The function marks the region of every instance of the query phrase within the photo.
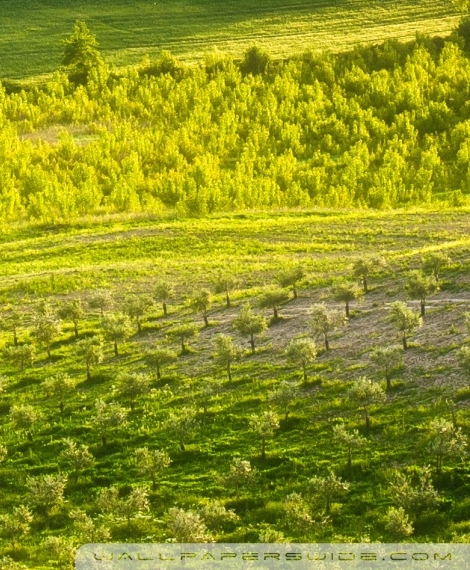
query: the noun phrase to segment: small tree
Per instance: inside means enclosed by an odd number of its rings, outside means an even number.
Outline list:
[[[32,441],[33,437],[33,428],[40,418],[40,414],[30,405],[13,405],[10,410],[10,420],[13,424],[15,428],[24,430],[29,440]]]
[[[97,505],[102,511],[113,519],[117,520],[121,519],[126,521],[128,529],[130,529],[132,519],[144,516],[150,509],[147,490],[139,487],[133,488],[127,498],[120,498],[119,493],[116,487],[101,489],[97,498]]]
[[[307,503],[303,497],[298,493],[294,492],[287,496],[284,502],[285,520],[287,528],[291,531],[303,537],[308,536],[309,533],[313,531],[319,532],[325,528],[330,522],[329,517],[320,515],[316,518],[314,518],[310,515]]]
[[[383,348],[379,347],[372,352],[370,358],[376,369],[380,371],[384,376],[386,380],[386,389],[391,390],[391,380],[396,374],[404,368],[404,363],[402,353],[398,348],[392,347]]]
[[[3,354],[5,359],[13,365],[19,368],[22,373],[27,368],[31,367],[34,361],[35,356],[35,352],[34,347],[30,344],[26,344],[18,346],[8,347],[5,349]]]
[[[425,274],[432,275],[437,283],[439,283],[440,275],[441,270],[446,267],[451,263],[450,257],[446,254],[437,252],[431,253],[422,258],[422,270]]]
[[[308,481],[310,492],[315,495],[322,497],[325,501],[325,514],[329,514],[331,506],[332,499],[343,494],[349,490],[349,483],[345,482],[339,477],[336,476],[333,471],[330,471],[327,477],[320,477],[316,476]]]
[[[330,350],[329,341],[329,334],[344,323],[344,316],[340,311],[330,310],[323,304],[316,304],[312,306],[311,314],[312,316],[312,327],[314,335],[323,335],[326,351]]]
[[[245,74],[259,75],[265,73],[268,69],[271,62],[271,58],[269,54],[261,48],[257,46],[251,46],[245,53],[244,59],[240,66],[241,71]]]
[[[100,434],[103,447],[107,442],[107,435],[110,428],[116,427],[122,425],[126,422],[127,412],[122,408],[113,404],[108,404],[99,398],[95,403],[96,413],[92,420],[93,424],[97,427]]]
[[[403,349],[406,350],[408,346],[407,343],[407,338],[416,330],[423,325],[422,317],[407,307],[405,302],[396,301],[391,304],[389,312],[389,319],[395,326],[402,336]]]
[[[67,69],[69,80],[76,85],[84,85],[88,82],[90,73],[94,69],[105,66],[97,47],[98,43],[94,34],[90,33],[85,22],[78,19],[75,23],[73,33],[66,39],[62,41],[63,48],[62,63]]]
[[[213,355],[215,361],[226,368],[228,380],[230,382],[232,381],[231,366],[233,363],[241,357],[241,350],[235,345],[231,336],[222,334],[218,334],[215,339],[215,347],[216,351]]]
[[[237,457],[232,460],[229,473],[223,478],[224,485],[231,487],[234,487],[237,498],[238,497],[240,488],[244,488],[254,482],[258,471],[252,467],[249,461]]]
[[[198,427],[198,423],[196,420],[196,412],[189,408],[182,408],[179,413],[171,413],[166,424],[167,430],[173,433],[178,439],[181,451],[185,451],[185,442]]]
[[[249,337],[251,349],[253,354],[255,353],[255,343],[254,339],[255,335],[261,335],[266,330],[267,326],[266,319],[261,315],[254,315],[254,314],[250,305],[244,305],[241,309],[238,317],[234,320],[233,325],[240,335],[245,337]]]
[[[289,411],[289,407],[292,402],[296,399],[297,395],[297,390],[295,385],[291,383],[286,381],[282,381],[279,386],[275,391],[271,393],[270,398],[273,403],[280,406],[285,415],[285,419],[287,422]]]
[[[408,516],[402,507],[397,508],[389,507],[384,519],[385,527],[386,531],[390,533],[394,540],[398,541],[412,534],[414,530]]]
[[[391,480],[389,491],[394,501],[401,507],[417,516],[436,507],[440,501],[439,495],[432,483],[431,472],[431,468],[428,467],[418,470],[417,484],[413,484],[413,477],[399,471],[395,471]]]
[[[217,500],[211,500],[199,509],[198,513],[208,527],[212,530],[217,531],[221,531],[228,523],[232,523],[240,519],[232,509],[227,510],[221,502]]]
[[[156,368],[157,375],[157,379],[161,381],[161,373],[163,366],[175,362],[177,359],[177,354],[173,351],[158,345],[155,349],[146,353],[146,360],[148,365]]]
[[[78,536],[80,542],[85,543],[108,542],[111,537],[110,529],[102,525],[97,524],[94,519],[93,519],[80,509],[74,509],[70,511],[69,515],[73,522],[73,527],[75,532]]]
[[[64,401],[67,396],[75,391],[76,384],[74,380],[72,380],[68,374],[63,372],[56,373],[56,375],[45,380],[43,384],[45,390],[49,395],[58,399],[60,412],[62,420],[64,416]]]
[[[129,399],[131,411],[134,411],[135,407],[136,399],[140,396],[145,394],[149,391],[150,387],[151,378],[149,374],[143,373],[132,372],[119,375],[119,391],[121,396]]]
[[[360,436],[358,430],[347,431],[343,424],[338,424],[333,427],[333,442],[345,448],[346,448],[348,457],[347,466],[350,471],[352,467],[352,450],[359,449],[365,445],[367,441],[364,437]]]
[[[350,400],[359,406],[363,408],[365,415],[365,420],[366,428],[370,430],[371,424],[369,414],[369,410],[370,406],[383,402],[386,397],[383,388],[378,384],[374,383],[369,379],[362,377],[358,381],[354,382],[348,393]]]
[[[101,338],[97,336],[80,339],[76,344],[76,352],[78,357],[85,362],[87,375],[87,379],[91,380],[91,367],[102,362],[104,358],[102,343]]]
[[[53,507],[62,503],[64,499],[64,492],[67,481],[67,475],[51,475],[27,476],[26,483],[28,490],[29,501],[34,505],[44,510],[45,514],[49,515]]]
[[[34,324],[33,335],[39,344],[45,347],[49,360],[51,357],[51,347],[55,339],[57,338],[61,331],[60,323],[53,315],[44,315],[36,318]]]
[[[10,310],[6,315],[2,317],[1,324],[2,328],[7,331],[12,333],[13,337],[13,343],[16,348],[18,345],[18,331],[21,325],[22,319],[20,313],[14,310]]]
[[[0,536],[6,540],[10,541],[11,546],[14,548],[21,537],[29,533],[31,524],[33,520],[33,515],[29,508],[23,505],[21,505],[13,508],[12,512],[4,515],[0,515]]]
[[[363,291],[356,283],[352,282],[345,282],[337,285],[333,290],[333,296],[335,301],[345,303],[345,312],[346,318],[349,318],[350,314],[349,306],[350,302],[358,299],[363,295]]]
[[[274,436],[275,429],[279,429],[279,422],[274,412],[270,411],[266,411],[259,415],[253,414],[250,419],[250,430],[259,436],[261,439],[262,444],[261,457],[264,461],[266,455],[265,451],[266,447],[266,440]]]
[[[183,354],[187,352],[187,348],[186,344],[189,339],[196,338],[200,335],[197,326],[192,323],[184,323],[174,327],[167,332],[168,336],[179,339],[181,343],[181,353]]]
[[[102,318],[104,315],[105,311],[110,310],[113,306],[113,299],[110,290],[97,290],[90,298],[88,301],[88,306],[92,309],[96,309],[100,311]]]
[[[302,366],[303,374],[303,379],[306,384],[307,380],[307,366],[315,361],[317,354],[316,344],[311,339],[305,338],[295,339],[290,341],[285,353],[288,361],[293,362]]]
[[[279,320],[278,310],[281,304],[288,300],[289,296],[287,292],[283,289],[276,287],[272,287],[263,292],[258,302],[258,306],[261,308],[269,308],[273,310],[273,323]]]
[[[231,303],[230,294],[237,285],[237,281],[234,276],[228,273],[222,273],[220,270],[214,280],[214,290],[216,294],[224,294],[225,298],[226,308],[231,308]]]
[[[210,290],[202,289],[197,291],[193,292],[189,299],[189,304],[192,309],[196,312],[201,313],[204,323],[205,327],[209,327],[208,315],[208,311],[212,301]]]
[[[95,462],[94,458],[88,449],[88,446],[84,445],[78,446],[72,439],[65,439],[64,442],[66,446],[65,450],[60,453],[60,458],[66,462],[69,467],[73,470],[74,480],[77,483],[81,472],[93,466]]]
[[[132,335],[132,328],[129,316],[121,313],[116,313],[114,314],[108,314],[103,316],[101,325],[103,330],[105,339],[114,343],[114,352],[115,356],[119,356],[118,347],[118,342],[123,342]]]
[[[66,568],[71,568],[74,562],[76,552],[76,548],[70,538],[61,536],[54,536],[50,535],[43,539],[40,544],[41,552],[48,553],[50,557],[47,561],[50,567],[57,565],[59,569]]]
[[[156,284],[154,296],[157,301],[162,303],[163,312],[165,317],[167,316],[167,303],[174,293],[173,287],[169,283],[165,281],[161,281]]]
[[[0,463],[2,463],[6,458],[8,454],[7,446],[0,444]]]
[[[73,323],[74,329],[75,338],[78,339],[79,335],[78,326],[79,322],[83,319],[84,313],[80,299],[76,299],[72,301],[67,303],[66,303],[59,309],[58,314],[61,320],[69,320]]]
[[[171,460],[167,452],[163,450],[150,450],[146,447],[140,448],[135,451],[135,461],[138,471],[145,476],[150,476],[152,483],[152,489],[155,490],[157,486],[156,481],[156,477],[162,472],[170,466]]]
[[[364,293],[368,293],[368,280],[370,275],[382,267],[386,264],[384,258],[375,256],[368,258],[360,258],[355,261],[353,265],[352,270],[353,276],[361,279]]]
[[[452,423],[444,419],[438,419],[431,422],[428,446],[430,454],[434,456],[436,460],[436,471],[440,474],[444,459],[450,457],[457,457],[461,458],[466,452],[468,443],[467,438],[462,432],[460,428],[454,428]]]
[[[151,308],[153,303],[151,298],[147,296],[141,295],[133,295],[126,298],[124,304],[124,311],[131,319],[135,319],[137,326],[139,335],[142,331],[142,320],[143,318]]]
[[[210,541],[211,537],[207,530],[205,523],[201,519],[200,515],[191,511],[185,511],[181,508],[173,507],[168,510],[165,518],[168,531],[177,542],[182,543],[201,543]]]
[[[281,272],[278,277],[278,281],[282,288],[292,287],[294,300],[298,298],[297,286],[300,281],[305,277],[305,273],[303,267],[299,265],[287,269]]]
[[[427,297],[440,289],[438,283],[433,276],[429,277],[418,271],[413,271],[409,273],[406,281],[405,288],[408,294],[411,299],[420,299],[420,311],[421,317],[425,317],[425,305]]]

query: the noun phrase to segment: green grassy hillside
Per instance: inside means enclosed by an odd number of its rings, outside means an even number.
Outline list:
[[[276,57],[283,57],[309,49],[343,51],[358,43],[374,43],[390,38],[409,40],[418,32],[433,35],[446,35],[455,27],[459,17],[448,0],[424,0],[417,2],[410,0],[336,0],[332,2],[324,0],[261,0],[254,3],[249,0],[174,0],[170,1],[154,0],[128,2],[123,0],[78,0],[72,3],[67,0],[57,0],[45,2],[2,0],[0,19],[1,36],[0,41],[0,77],[19,78],[54,71],[60,63],[60,40],[70,34],[75,20],[84,19],[99,39],[104,54],[110,62],[121,65],[139,62],[147,54],[154,56],[162,49],[168,49],[186,61],[201,59],[209,51],[215,48],[238,57],[253,43],[259,44]]]
[[[442,467],[437,465],[435,420],[456,421],[461,436],[470,436],[468,373],[460,366],[459,351],[468,338],[464,313],[470,302],[468,210],[442,212],[397,211],[382,213],[315,211],[225,215],[196,220],[128,218],[59,227],[16,227],[1,233],[1,317],[0,468],[0,552],[38,569],[57,566],[56,553],[90,540],[90,528],[73,522],[80,508],[96,527],[109,529],[108,541],[159,541],[176,537],[169,509],[176,507],[198,513],[213,538],[220,541],[258,542],[268,535],[297,541],[392,540],[467,541],[469,534],[468,480],[470,469],[467,452],[442,454]],[[301,367],[285,359],[285,348],[294,337],[311,337],[311,306],[323,302],[330,308],[344,311],[344,305],[334,301],[330,287],[351,276],[352,262],[381,253],[387,263],[369,277],[369,291],[360,302],[352,302],[349,322],[332,332],[329,352],[324,352],[322,336],[316,338],[318,358],[307,367],[307,381],[302,381]],[[174,286],[165,318],[159,301],[145,314],[140,335],[134,320],[129,338],[120,343],[117,357],[110,340],[103,342],[104,361],[92,364],[89,380],[76,343],[102,332],[100,314],[87,304],[98,288],[109,290],[115,303],[110,312],[124,310],[127,296],[155,296],[156,283],[164,278]],[[440,291],[429,298],[423,326],[411,336],[405,352],[388,316],[392,301],[403,300],[416,311],[419,301],[407,299],[404,285],[409,269],[420,269],[422,257],[433,252],[448,253],[450,260],[440,274]],[[255,312],[271,320],[272,310],[257,307],[262,295],[284,269],[300,264],[305,272],[297,297],[279,305],[279,320],[271,323],[252,355],[247,338],[238,335],[232,324],[244,303],[251,302]],[[384,389],[385,377],[371,362],[372,351],[379,347],[398,347],[405,364],[395,377],[383,403],[370,405],[371,427],[366,429],[363,408],[349,397],[352,384],[364,375]],[[193,289],[212,288],[219,269],[237,277],[229,309],[222,294],[213,296],[205,328],[199,311],[192,310],[186,299]],[[176,360],[163,368],[161,380],[145,355],[158,344],[179,353],[179,341],[168,334],[184,321],[196,324],[200,334]],[[112,486],[119,489],[122,504],[133,488],[148,491],[149,509],[142,507],[141,518],[105,514],[99,492]],[[80,301],[85,312],[78,324],[78,342],[71,321],[64,319],[49,348],[35,341],[37,320],[51,318],[70,300]],[[140,471],[135,452],[144,447],[166,450],[172,461],[151,486],[150,476]],[[38,499],[29,478],[68,474],[63,501],[49,504]],[[243,354],[232,366],[232,381],[213,355],[219,333],[231,335]],[[18,346],[36,345],[36,359],[22,371],[11,358],[13,307],[19,313]],[[334,495],[329,510],[311,478],[327,476],[330,469],[350,485],[346,493]],[[251,417],[271,410],[280,425],[266,441],[266,459],[261,458],[261,440],[250,427]],[[64,454],[67,438],[87,447],[96,462],[75,475]],[[399,468],[414,487],[422,473],[428,473],[427,493],[407,502],[393,490]],[[96,405],[98,398],[123,410],[128,420],[108,429],[104,445]],[[365,438],[348,468],[346,447],[332,443],[333,427],[339,424]],[[253,483],[238,490],[226,477],[236,456],[258,470]],[[8,534],[5,516],[23,503],[33,515],[29,534]],[[62,373],[70,374],[76,386],[65,391],[63,419],[58,392],[51,396],[43,382]],[[134,372],[149,374],[148,391],[131,400],[125,384]],[[286,412],[271,396],[286,381],[295,387],[296,395]],[[412,528],[391,529],[387,521],[389,508],[403,506]],[[239,518],[209,517],[203,506],[215,500]],[[183,450],[174,426],[184,414],[197,422],[195,431],[186,427]],[[32,423],[20,418],[16,406],[31,406],[38,419]]]

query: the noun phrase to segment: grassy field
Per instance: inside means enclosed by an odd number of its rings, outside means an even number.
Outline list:
[[[187,62],[203,58],[206,53],[216,49],[239,57],[254,43],[262,46],[275,57],[283,57],[309,49],[339,51],[350,49],[354,44],[379,42],[389,38],[411,40],[417,32],[433,35],[447,35],[457,24],[459,17],[448,0],[334,0],[261,0],[255,3],[248,0],[228,0],[223,2],[216,0],[153,0],[129,2],[122,0],[78,0],[72,3],[65,0],[53,0],[39,3],[29,0],[19,3],[12,0],[2,0],[0,51],[2,55],[0,66],[0,78],[19,78],[51,72],[60,66],[60,40],[70,34],[75,20],[83,18],[99,39],[103,53],[108,61],[120,66],[140,62],[145,55],[156,56],[161,49],[168,49]]]
[[[240,517],[238,522],[211,529],[216,540],[257,542],[262,529],[274,529],[297,541],[319,539],[342,542],[345,537],[390,541],[383,518],[387,508],[396,503],[388,488],[395,468],[411,472],[436,462],[429,450],[430,422],[437,418],[451,419],[452,407],[465,435],[470,433],[468,376],[459,368],[457,352],[468,341],[463,313],[470,303],[468,210],[431,211],[353,212],[324,210],[222,215],[199,219],[117,218],[58,227],[5,227],[0,235],[0,301],[3,313],[13,303],[23,319],[18,336],[20,345],[29,342],[33,332],[31,318],[38,300],[45,299],[56,308],[66,300],[81,299],[84,307],[95,288],[109,288],[119,308],[126,293],[151,294],[158,279],[171,280],[176,290],[166,319],[157,303],[144,318],[142,332],[121,343],[119,356],[115,356],[110,341],[104,344],[104,362],[92,367],[92,378],[87,380],[83,362],[77,357],[72,324],[66,322],[51,347],[51,357],[38,345],[35,363],[22,372],[2,357],[0,366],[4,391],[0,393],[0,442],[9,450],[0,467],[2,513],[21,503],[30,504],[26,477],[70,471],[61,455],[66,437],[89,447],[96,463],[75,481],[71,473],[65,489],[65,501],[48,509],[33,506],[34,519],[31,533],[15,545],[0,539],[0,551],[35,568],[52,567],[40,542],[50,534],[77,545],[88,540],[72,524],[68,512],[79,507],[110,528],[112,541],[130,540],[159,541],[173,537],[165,522],[168,508],[196,509],[208,499],[218,499]],[[437,251],[449,254],[452,263],[441,274],[441,290],[430,299],[424,326],[414,335],[404,356],[405,365],[383,405],[371,407],[372,428],[365,429],[363,410],[348,399],[348,388],[363,374],[384,385],[385,381],[370,362],[373,348],[401,345],[386,315],[391,301],[408,299],[403,287],[407,270],[420,267],[422,255]],[[300,367],[286,361],[284,349],[293,337],[310,334],[311,304],[324,301],[329,307],[344,308],[332,300],[330,286],[350,274],[353,260],[379,253],[387,260],[387,267],[370,279],[370,290],[361,303],[353,303],[350,321],[331,335],[331,351],[325,353],[318,337],[318,357],[308,370],[308,382],[302,382]],[[432,480],[441,498],[440,507],[412,514],[415,540],[446,541],[457,535],[462,542],[468,540],[468,457],[445,457],[442,472],[433,471]],[[94,499],[101,488],[116,485],[124,497],[133,486],[148,488],[149,480],[135,467],[134,450],[145,445],[167,450],[173,463],[149,493],[151,515],[128,524],[115,518],[101,519]],[[256,308],[260,293],[277,278],[280,270],[301,262],[307,275],[299,288],[299,297],[281,305],[279,321],[271,325],[251,355],[247,340],[238,336],[231,324],[246,300],[269,319],[273,312]],[[347,496],[335,498],[326,530],[300,530],[285,523],[285,499],[292,491],[303,494],[313,515],[323,513],[322,502],[308,491],[308,478],[325,475],[330,468],[351,484]],[[178,342],[168,340],[166,333],[179,322],[196,322],[201,335],[190,343],[190,350],[164,369],[161,381],[146,364],[145,352],[157,342],[178,350]],[[213,297],[208,328],[185,302],[186,294],[194,288],[209,287],[218,269],[229,270],[240,279],[230,308],[225,308],[223,295]],[[107,443],[102,445],[93,415],[97,398],[117,403],[127,409],[127,422],[109,430]],[[245,353],[233,367],[233,380],[228,382],[224,369],[211,358],[217,333],[231,334]],[[332,426],[341,422],[365,436],[365,445],[353,455],[353,468],[347,468],[345,450],[331,445]],[[259,469],[255,485],[238,493],[222,482],[235,455]],[[249,430],[249,417],[272,408],[281,422],[273,438],[267,440],[267,459],[260,458],[260,439]],[[150,372],[152,391],[138,398],[134,409],[121,391],[119,373]],[[184,451],[165,422],[187,405],[195,411],[199,427],[187,439]],[[66,396],[64,419],[59,418],[57,397],[48,397],[42,382],[65,371],[77,384]],[[40,414],[30,437],[10,419],[13,405],[32,405]],[[270,398],[283,380],[297,385],[297,397],[290,406],[289,418]],[[88,309],[78,328],[81,339],[100,332],[100,315]],[[12,345],[12,333],[1,328],[0,350]],[[407,301],[415,309],[418,301]]]

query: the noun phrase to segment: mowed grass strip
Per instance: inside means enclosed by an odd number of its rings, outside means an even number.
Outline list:
[[[427,0],[416,2],[409,0],[348,0],[330,2],[323,0],[261,0],[255,3],[248,0],[211,1],[207,0],[146,1],[128,2],[121,0],[106,0],[98,3],[91,0],[80,0],[74,3],[58,0],[39,5],[31,0],[19,4],[10,0],[3,0],[0,21],[2,32],[0,43],[1,54],[0,77],[19,78],[52,72],[60,66],[61,40],[70,34],[75,20],[84,19],[99,39],[102,51],[108,61],[119,66],[138,63],[146,55],[155,56],[164,48],[189,62],[199,60],[214,48],[239,58],[250,45],[256,43],[268,50],[276,58],[288,56],[308,49],[319,50],[344,51],[359,43],[374,43],[390,38],[410,41],[417,32],[432,35],[447,35],[457,24],[460,17],[449,2],[442,0]]]

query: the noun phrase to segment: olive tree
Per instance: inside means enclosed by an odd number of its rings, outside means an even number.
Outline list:
[[[72,394],[75,390],[76,386],[76,382],[65,372],[60,372],[55,375],[46,379],[43,383],[44,388],[47,394],[58,399],[61,417],[63,420],[64,414],[64,408],[65,406],[64,402],[67,396]]]
[[[285,420],[288,420],[289,408],[290,404],[297,398],[297,389],[295,385],[291,383],[286,381],[282,381],[279,385],[277,389],[273,391],[270,395],[270,400],[275,404],[280,406],[285,416]]]
[[[33,345],[29,344],[25,344],[21,345],[8,347],[4,350],[3,355],[6,361],[19,368],[21,372],[24,372],[27,368],[31,367],[34,361],[35,357],[35,351]]]
[[[166,429],[174,435],[178,440],[181,451],[185,451],[185,443],[188,437],[190,437],[199,425],[196,419],[196,413],[193,409],[187,408],[183,408],[177,413],[171,413],[166,422]]]
[[[259,308],[268,308],[273,310],[273,315],[272,322],[277,322],[279,319],[279,314],[278,314],[280,305],[287,301],[289,297],[288,292],[284,289],[276,287],[271,287],[264,291],[259,299],[258,304]]]
[[[1,321],[1,328],[11,333],[13,337],[13,344],[16,348],[18,345],[18,332],[22,322],[21,316],[19,312],[15,310],[10,310],[7,314],[3,315]]]
[[[128,398],[132,412],[135,408],[136,398],[149,392],[151,379],[150,375],[146,373],[131,372],[129,373],[121,373],[118,378],[119,390],[120,395],[125,398]]]
[[[153,303],[152,299],[148,296],[144,295],[131,295],[126,298],[124,302],[123,307],[124,313],[128,315],[131,319],[135,319],[137,326],[139,335],[142,331],[142,320],[151,308]]]
[[[254,339],[255,335],[260,335],[267,329],[267,323],[265,318],[261,315],[256,315],[254,314],[250,305],[247,304],[242,307],[238,316],[233,322],[233,326],[239,333],[242,336],[250,338],[250,344],[253,355],[255,352],[255,341]]]
[[[408,337],[423,324],[422,317],[407,307],[406,303],[399,301],[395,301],[390,306],[388,317],[389,319],[396,328],[402,337],[403,348],[405,351],[408,347],[407,342]]]
[[[349,399],[357,405],[363,408],[365,416],[365,424],[367,429],[370,429],[371,425],[369,414],[369,408],[373,405],[384,402],[386,397],[384,390],[379,384],[373,382],[369,379],[363,377],[354,382],[348,393]]]
[[[415,477],[399,471],[395,471],[391,477],[389,489],[390,494],[396,504],[415,516],[419,516],[424,512],[434,509],[439,505],[440,501],[439,494],[432,484],[432,476],[430,466],[424,468],[418,469]]]
[[[150,509],[150,504],[148,498],[148,491],[144,488],[138,487],[134,487],[126,498],[119,497],[119,490],[115,487],[111,487],[101,489],[98,494],[96,501],[98,508],[106,515],[110,518],[117,521],[122,520],[126,521],[129,530],[131,526],[132,519],[144,516]]]
[[[33,515],[29,508],[23,505],[18,505],[20,506],[13,507],[12,511],[6,514],[0,516],[0,536],[9,541],[12,547],[15,547],[19,539],[30,532],[31,524],[33,520]]]
[[[111,537],[110,530],[106,526],[99,524],[95,520],[80,509],[72,509],[69,513],[69,517],[72,519],[74,532],[82,543],[108,542]]]
[[[210,291],[206,289],[201,289],[192,293],[189,298],[189,304],[192,309],[196,312],[201,313],[204,323],[205,327],[209,327],[208,315],[208,311],[211,305],[212,301],[212,297]]]
[[[285,351],[288,362],[293,362],[302,366],[304,382],[307,382],[307,366],[315,361],[317,354],[317,349],[313,340],[305,338],[291,340]]]
[[[114,314],[107,314],[103,316],[101,323],[105,339],[114,343],[114,352],[115,356],[119,356],[118,347],[118,342],[123,342],[132,335],[132,328],[129,316],[122,313],[116,313]]]
[[[235,489],[236,496],[238,497],[240,488],[245,488],[256,480],[257,472],[256,468],[253,468],[248,460],[243,460],[237,456],[232,461],[228,474],[222,478],[222,482],[227,486]]]
[[[162,346],[157,345],[155,349],[148,351],[145,357],[147,364],[152,367],[155,367],[157,374],[157,379],[161,380],[162,369],[163,367],[176,361],[177,359],[177,354],[173,351]]]
[[[385,529],[395,541],[400,541],[413,533],[414,529],[407,515],[402,507],[397,508],[393,507],[389,507],[384,518],[384,523]]]
[[[201,518],[200,514],[192,512],[191,510],[187,511],[177,507],[173,507],[168,510],[165,518],[167,529],[175,540],[180,543],[202,543],[210,541],[211,537],[204,522]]]
[[[356,260],[353,264],[352,269],[352,273],[354,277],[361,279],[364,293],[368,293],[368,282],[370,275],[378,271],[382,267],[386,265],[385,259],[379,256],[373,256],[368,258],[362,257]]]
[[[107,438],[109,429],[115,427],[123,425],[126,421],[127,413],[124,409],[114,404],[108,404],[101,399],[97,399],[95,403],[96,412],[92,419],[92,423],[97,427],[101,437],[102,445],[105,446],[107,442]]]
[[[73,323],[74,329],[75,338],[78,339],[79,335],[78,326],[79,322],[83,319],[84,311],[80,299],[74,299],[73,301],[65,303],[62,307],[59,308],[58,314],[61,320],[68,320]]]
[[[261,458],[264,460],[266,456],[266,440],[274,436],[275,430],[279,429],[279,422],[274,412],[270,411],[266,411],[259,415],[252,414],[249,424],[250,430],[260,437],[262,445],[261,454]]]
[[[359,299],[363,295],[363,291],[355,282],[344,282],[337,285],[333,288],[333,297],[335,301],[345,303],[345,313],[347,319],[350,315],[350,303],[355,300]]]
[[[193,323],[183,323],[176,326],[167,331],[167,335],[172,338],[178,338],[181,344],[181,353],[183,354],[187,352],[187,348],[186,344],[189,339],[196,339],[199,335],[199,331],[197,326]]]
[[[61,328],[60,321],[52,315],[45,315],[35,318],[34,323],[34,327],[32,333],[33,336],[39,344],[45,348],[49,359],[51,358],[51,348],[53,343],[61,332]]]
[[[230,293],[233,291],[237,284],[237,280],[234,276],[229,273],[222,273],[220,270],[214,280],[214,290],[216,294],[225,294],[225,300],[226,308],[230,308],[231,304]]]
[[[411,299],[416,299],[420,301],[420,311],[421,317],[425,317],[425,305],[427,297],[439,290],[439,286],[434,276],[427,276],[419,271],[411,271],[408,276],[405,285],[405,289]]]
[[[40,419],[41,417],[40,413],[36,411],[34,407],[30,405],[13,405],[10,410],[10,420],[15,428],[25,431],[27,437],[31,442],[33,439],[33,429],[35,425]]]
[[[343,325],[345,320],[342,312],[328,309],[324,304],[313,304],[311,311],[311,324],[314,335],[323,335],[326,352],[330,349],[329,340],[329,336],[332,331]]]
[[[444,253],[434,252],[428,254],[422,258],[422,270],[425,274],[432,275],[437,283],[439,282],[440,278],[440,273],[442,269],[448,266],[451,262],[450,256]]]
[[[114,303],[110,290],[103,289],[105,290],[98,290],[92,294],[88,301],[88,305],[91,309],[95,309],[100,311],[101,316],[103,317],[105,312],[109,310],[113,307]]]
[[[87,379],[91,380],[91,367],[102,362],[104,358],[102,342],[101,338],[97,336],[93,336],[78,340],[75,346],[77,356],[85,363],[86,367]]]
[[[94,465],[95,461],[93,456],[86,445],[77,446],[77,443],[70,439],[65,439],[64,441],[66,448],[60,453],[59,458],[61,459],[72,469],[75,483],[77,483],[81,472]]]
[[[348,431],[343,424],[338,424],[333,427],[333,442],[338,445],[345,448],[347,451],[347,466],[349,470],[352,468],[352,453],[354,449],[359,449],[365,445],[367,441],[365,438],[360,435],[357,429]]]
[[[35,476],[26,476],[26,486],[28,490],[28,499],[31,504],[43,510],[46,515],[50,514],[52,508],[62,503],[64,499],[64,492],[67,481],[67,475],[60,474],[56,475],[52,474]]]
[[[466,452],[468,444],[467,438],[462,432],[460,427],[455,428],[451,422],[441,418],[431,422],[430,429],[430,433],[428,439],[428,450],[431,455],[435,457],[436,463],[436,470],[439,474],[441,472],[444,459],[452,457],[456,457],[461,458]]]
[[[167,305],[168,301],[170,300],[174,293],[173,287],[169,282],[165,281],[160,281],[155,285],[154,296],[155,300],[162,303],[162,307],[165,318],[168,314]]]
[[[157,449],[153,450],[149,450],[146,446],[135,450],[135,463],[138,471],[142,474],[151,478],[152,484],[152,489],[155,490],[157,486],[156,477],[162,472],[170,466],[171,462],[170,457],[166,451]]]
[[[377,370],[382,373],[386,380],[386,389],[390,391],[392,378],[400,371],[404,369],[404,363],[402,353],[397,347],[390,347],[384,348],[380,347],[375,349],[374,349],[370,356],[371,361]]]
[[[350,485],[342,480],[341,477],[336,476],[334,472],[330,470],[328,475],[326,477],[316,476],[312,478],[308,481],[308,485],[310,493],[322,498],[325,502],[325,514],[329,514],[333,498],[340,496],[349,490]]]
[[[239,520],[238,515],[231,509],[227,510],[220,500],[210,500],[198,509],[198,513],[210,530],[218,531],[222,530],[229,523],[233,523]]]
[[[233,363],[241,357],[241,349],[235,345],[232,337],[228,335],[220,334],[215,337],[215,350],[213,357],[216,363],[225,367],[227,373],[228,381],[231,382],[232,378],[231,367]]]
[[[293,298],[297,299],[298,295],[297,286],[300,281],[305,277],[305,273],[303,267],[299,265],[285,269],[281,272],[278,277],[278,281],[282,288],[292,287],[293,294]]]
[[[466,346],[462,346],[457,354],[461,367],[468,373],[470,373],[470,347]]]

